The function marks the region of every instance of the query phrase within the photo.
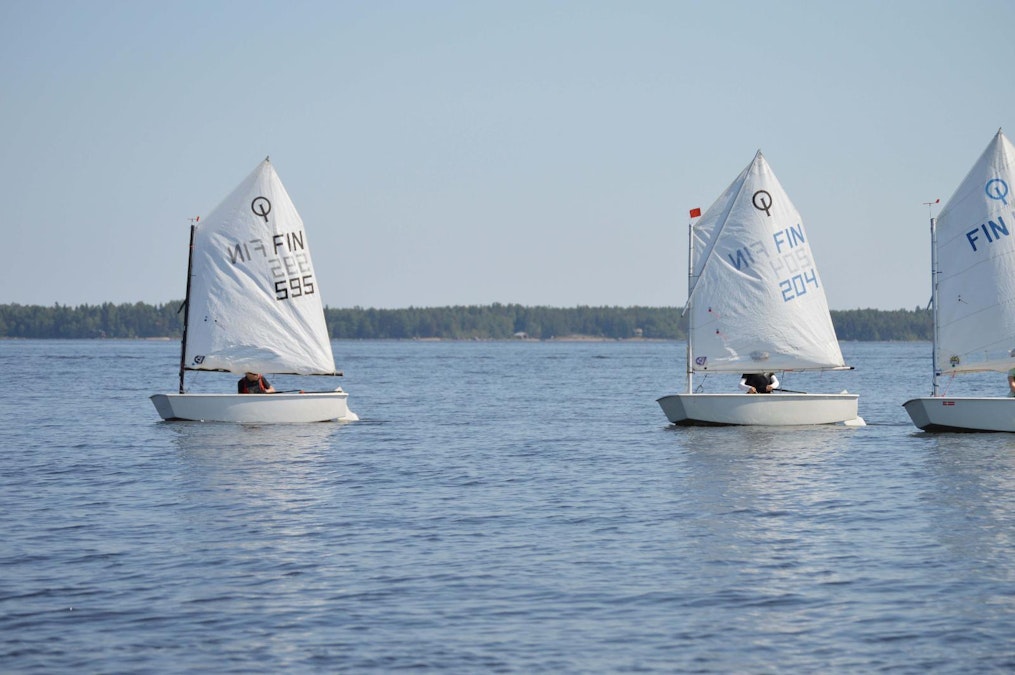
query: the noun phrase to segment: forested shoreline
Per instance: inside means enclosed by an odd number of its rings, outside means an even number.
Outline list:
[[[350,308],[325,308],[325,314],[331,337],[338,339],[479,339],[500,340],[524,338],[541,340],[580,337],[610,339],[638,339],[680,340],[686,337],[686,318],[680,318],[680,307],[599,307],[583,306],[564,308],[495,303],[491,305],[428,307],[398,309]],[[184,314],[180,310],[182,300],[162,304],[133,303],[69,306],[56,304],[50,307],[13,304],[0,305],[0,338],[45,339],[180,338]],[[857,309],[831,311],[832,319],[839,340],[878,341],[930,340],[932,336],[931,310],[917,308],[912,310]]]

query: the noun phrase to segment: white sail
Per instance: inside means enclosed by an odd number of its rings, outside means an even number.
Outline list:
[[[199,222],[194,234],[184,366],[187,370],[220,370],[236,372],[315,374],[332,374],[336,372],[320,294],[303,223],[271,163],[266,159],[206,218]]]
[[[1015,195],[1010,192],[1015,183],[1015,147],[999,130],[979,159],[942,209],[936,222],[938,280],[936,316],[937,325],[936,360],[941,373],[952,373],[990,370],[1006,371],[1015,366],[1012,351],[1015,347]]]
[[[693,370],[697,372],[749,372],[845,368],[828,309],[824,290],[800,216],[759,150],[752,162],[695,224],[692,244],[694,264],[689,300]]]

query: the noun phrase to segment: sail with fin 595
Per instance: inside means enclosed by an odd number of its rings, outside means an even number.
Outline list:
[[[347,395],[340,387],[331,391],[270,394],[207,394],[185,393],[186,371],[215,371],[338,376],[325,320],[320,286],[316,277],[304,224],[268,158],[264,160],[209,216],[191,227],[191,244],[178,394],[158,394],[150,397],[163,419],[247,422],[301,422],[357,419],[347,408]]]

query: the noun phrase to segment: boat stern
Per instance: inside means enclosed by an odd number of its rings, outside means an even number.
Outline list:
[[[657,399],[657,401],[670,423],[679,425],[694,424],[693,420],[690,420],[680,395],[668,395]]]
[[[174,415],[172,404],[168,395],[164,394],[154,394],[150,398],[162,420],[174,420],[179,418]]]

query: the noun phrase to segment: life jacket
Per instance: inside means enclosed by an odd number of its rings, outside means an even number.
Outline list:
[[[263,376],[259,375],[256,383],[252,383],[244,376],[241,380],[240,386],[241,390],[240,393],[247,394],[261,394],[266,393],[266,388],[264,384]]]

